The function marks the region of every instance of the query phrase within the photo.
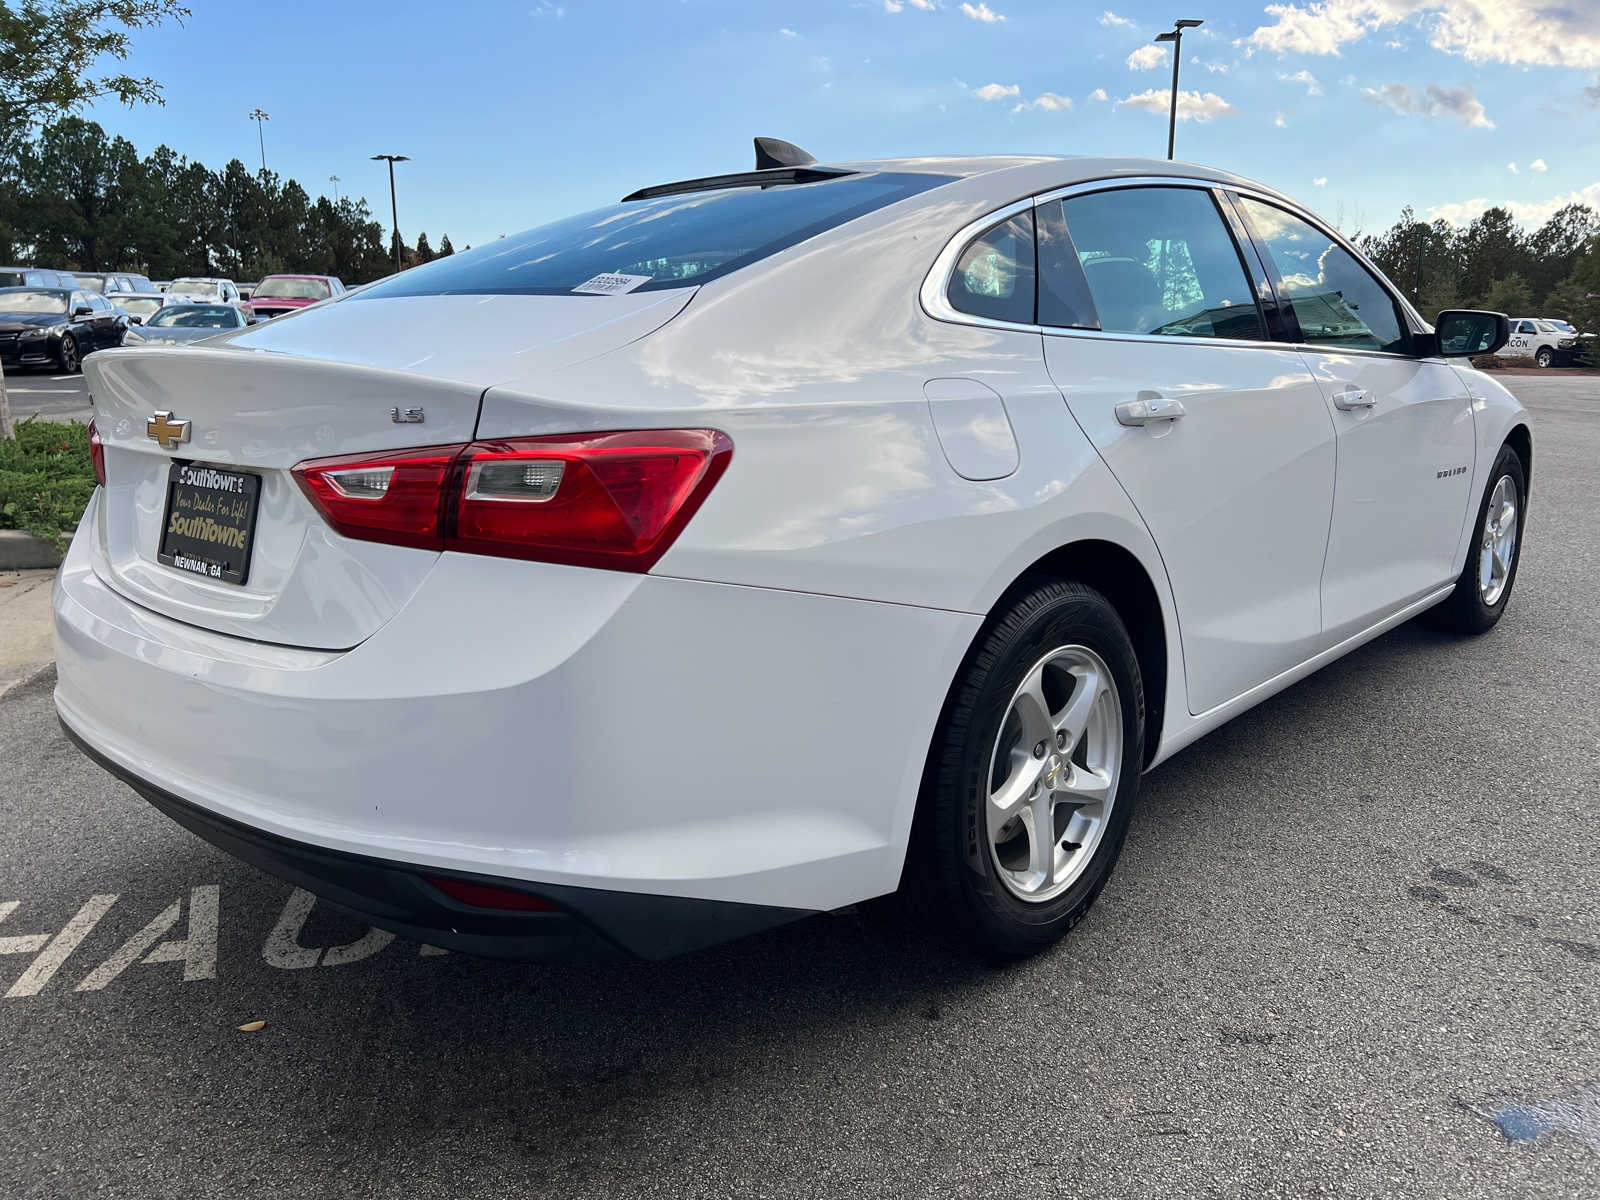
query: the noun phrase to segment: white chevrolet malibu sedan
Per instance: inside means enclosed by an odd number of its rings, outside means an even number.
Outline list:
[[[1272,694],[1417,614],[1467,634],[1496,624],[1515,581],[1534,448],[1528,415],[1505,389],[1467,364],[1508,336],[1503,315],[1452,311],[1431,327],[1350,243],[1285,196],[1221,171],[1159,161],[1093,158],[927,158],[821,165],[785,143],[764,143],[757,171],[662,185],[197,347],[114,349],[88,361],[102,479],[54,589],[61,722],[83,750],[187,829],[364,921],[425,943],[486,956],[553,962],[660,958],[892,892],[917,921],[996,961],[1024,956],[1059,939],[1090,907],[1119,855],[1145,771]]]

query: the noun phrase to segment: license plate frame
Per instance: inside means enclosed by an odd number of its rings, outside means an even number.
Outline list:
[[[159,563],[201,578],[242,586],[248,581],[260,497],[261,475],[182,461],[170,465],[157,551]]]

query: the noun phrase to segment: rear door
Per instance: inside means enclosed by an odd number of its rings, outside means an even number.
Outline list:
[[[1460,377],[1441,358],[1419,359],[1410,354],[1410,337],[1401,308],[1386,287],[1329,232],[1277,205],[1244,196],[1239,201],[1300,339],[1300,352],[1322,390],[1338,436],[1338,466],[1332,522],[1322,589],[1326,644],[1334,645],[1453,580],[1459,570],[1457,558],[1476,457],[1472,402]]]
[[[1211,190],[1198,185],[1125,187],[1074,193],[1039,204],[1041,323],[1056,323],[1044,339],[1048,368],[1074,415],[1142,514],[1162,554],[1178,610],[1190,710],[1204,712],[1295,666],[1315,653],[1321,637],[1319,586],[1334,490],[1335,434],[1322,394],[1294,349],[1272,343],[1254,282]],[[1093,305],[1072,300],[1086,288]],[[1151,411],[1168,414],[1135,423]]]

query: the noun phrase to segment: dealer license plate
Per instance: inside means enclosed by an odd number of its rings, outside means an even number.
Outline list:
[[[259,500],[260,476],[197,465],[175,463],[170,467],[167,500],[158,552],[160,563],[209,579],[243,585],[247,580]]]

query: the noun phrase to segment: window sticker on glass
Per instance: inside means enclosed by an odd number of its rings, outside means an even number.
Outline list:
[[[647,275],[615,274],[600,274],[571,289],[573,293],[586,294],[613,295],[627,293],[650,281],[654,277]]]

